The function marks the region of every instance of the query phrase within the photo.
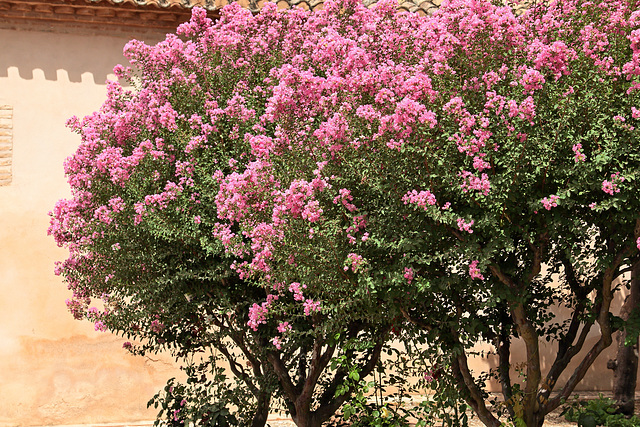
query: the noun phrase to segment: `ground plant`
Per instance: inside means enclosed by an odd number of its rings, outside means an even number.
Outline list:
[[[576,398],[563,412],[565,417],[568,421],[576,422],[579,426],[588,427],[602,426],[613,427],[631,427],[640,425],[640,418],[634,415],[629,417],[622,414],[617,411],[617,406],[614,400],[607,398],[606,399],[601,393],[597,399],[582,401]]]
[[[115,68],[120,81],[109,83],[107,100],[97,113],[68,123],[83,139],[78,151],[64,164],[73,195],[53,208],[49,232],[71,255],[57,267],[73,294],[67,303],[74,316],[133,340],[125,346],[135,353],[166,351],[190,362],[187,386],[170,385],[155,400],[171,423],[263,425],[275,402],[281,402],[298,426],[320,426],[341,408],[355,419],[366,420],[367,412],[363,391],[389,342],[398,338],[416,345],[415,360],[427,361],[420,375],[453,410],[434,405],[456,423],[465,423],[467,406],[489,427],[508,420],[518,426],[541,427],[545,416],[565,401],[624,322],[612,315],[611,301],[628,283],[628,270],[640,256],[640,153],[637,127],[640,123],[640,7],[636,0],[540,2],[516,14],[514,5],[478,0],[447,0],[431,17],[398,11],[395,2],[383,0],[368,8],[355,0],[325,2],[322,11],[282,10],[268,2],[256,16],[235,3],[225,7],[215,23],[200,9],[172,35],[153,47],[133,40],[124,49],[131,66]],[[473,348],[483,343],[491,348],[498,367],[492,372],[471,372],[469,362]],[[520,376],[513,375],[511,345],[517,339],[525,344]],[[543,371],[540,357],[541,340],[552,342],[558,355]],[[500,385],[504,402],[491,408],[486,386],[492,376]],[[569,380],[559,385],[557,381],[581,353]],[[588,334],[597,336],[595,343],[582,354]],[[228,365],[229,378],[218,370],[220,359]],[[559,307],[570,317],[556,317]]]

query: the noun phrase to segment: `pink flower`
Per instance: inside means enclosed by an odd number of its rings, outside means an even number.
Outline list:
[[[157,319],[153,321],[152,321],[150,325],[150,330],[155,333],[159,334],[164,329],[164,325],[158,320]]]
[[[494,71],[491,71],[484,74],[483,74],[482,78],[487,87],[488,91],[493,85],[501,80],[501,78],[499,74]]]
[[[557,201],[559,197],[555,195],[551,195],[547,198],[548,197],[543,198],[541,202],[546,210],[550,210],[553,207],[557,207]]]
[[[108,225],[112,223],[112,219],[110,215],[111,213],[109,209],[105,206],[100,206],[99,208],[95,210],[94,217],[95,218]]]
[[[484,155],[482,154],[483,155],[478,155],[474,157],[473,166],[478,172],[481,172],[486,169],[490,169],[491,167],[490,163],[484,160]]]
[[[611,181],[605,179],[602,183],[602,190],[606,193],[612,195],[616,193],[621,192],[617,185],[625,181],[624,176],[620,176],[620,172],[615,172],[617,173],[611,174]]]
[[[283,333],[287,332],[292,330],[292,326],[287,322],[286,321],[280,323],[277,328],[278,332]]]
[[[280,350],[282,346],[282,342],[281,337],[277,336],[272,339],[272,344],[279,350]]]
[[[463,180],[460,186],[464,193],[470,190],[475,190],[480,192],[485,196],[489,194],[491,187],[490,182],[486,173],[482,173],[481,177],[479,178],[468,171],[463,171],[458,174]]]
[[[418,192],[415,190],[411,190],[413,191],[408,192],[402,197],[402,201],[406,204],[414,204],[426,210],[428,205],[432,206],[437,203],[435,196],[429,191],[422,191]]]
[[[94,323],[94,327],[95,331],[99,331],[104,332],[107,330],[107,325],[102,321],[99,320]]]
[[[118,197],[109,200],[109,206],[112,210],[114,212],[120,212],[125,209],[125,204],[122,198]]]
[[[310,200],[305,206],[301,214],[303,218],[311,222],[316,222],[320,219],[323,212],[318,201],[316,200]]]
[[[351,266],[347,265],[343,268],[346,272],[349,268],[351,268],[353,272],[357,272],[359,268],[363,265],[365,261],[362,256],[354,253],[350,253],[347,257],[347,262],[351,264],[349,265]]]
[[[479,269],[478,270],[478,266],[479,260],[475,260],[470,263],[469,268],[469,274],[473,280],[474,279],[484,280],[484,278]]]
[[[433,372],[431,370],[424,373],[424,379],[428,385],[430,383],[434,380]]]
[[[640,250],[640,237],[638,237],[638,240],[637,238],[636,243],[638,250]]]
[[[449,102],[448,102],[443,106],[443,110],[448,113],[452,115],[462,115],[464,111],[464,101],[460,97],[456,96],[456,97],[451,98]]]
[[[253,331],[257,331],[258,325],[266,323],[266,317],[268,313],[268,309],[269,305],[265,302],[260,305],[254,303],[249,309],[249,320],[247,324]]]
[[[545,82],[544,76],[537,70],[533,69],[527,69],[522,78],[521,83],[524,87],[525,91],[529,92],[533,92],[533,91],[542,89],[543,85]]]
[[[470,228],[474,225],[474,220],[471,220],[468,224],[465,220],[461,218],[457,219],[457,224],[460,231],[465,231],[469,233],[473,233],[473,230]]]
[[[414,277],[414,272],[412,268],[408,268],[406,266],[404,269],[404,277],[407,281],[410,285]]]
[[[318,312],[321,310],[321,306],[319,301],[314,302],[312,299],[307,299],[304,303],[303,305],[304,309],[304,315],[307,316],[311,315],[314,312]]]
[[[519,107],[520,112],[519,117],[530,122],[530,124],[533,124],[533,120],[536,114],[535,109],[535,103],[532,97],[530,96],[523,100]]]
[[[304,299],[303,293],[302,289],[306,289],[306,285],[302,285],[298,282],[294,282],[289,285],[289,286],[288,290],[294,294],[294,300],[297,301],[303,301]]]
[[[340,201],[343,205],[349,212],[353,212],[357,210],[357,207],[350,202],[354,199],[349,190],[345,188],[339,189],[339,196],[337,196],[333,199],[333,203],[336,204]]]
[[[586,155],[581,151],[583,146],[579,143],[573,145],[572,149],[575,155],[574,156],[574,161],[577,163],[581,161],[584,162],[586,159]]]

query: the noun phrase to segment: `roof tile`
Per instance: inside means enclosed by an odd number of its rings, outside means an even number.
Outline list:
[[[106,0],[114,5],[125,4],[130,4],[136,6],[153,6],[164,9],[173,8],[190,8],[198,6],[210,10],[214,10],[218,8],[216,5],[214,0]],[[104,0],[86,0],[87,2],[94,3],[99,3]]]
[[[234,0],[106,0],[115,5],[122,4],[131,4],[135,6],[153,6],[164,9],[173,8],[192,8],[198,6],[206,9],[212,11],[219,9]],[[424,14],[432,13],[438,7],[442,0],[399,0],[399,9],[411,12],[416,12]],[[279,8],[285,9],[299,7],[309,10],[314,10],[322,7],[325,0],[275,0]],[[264,0],[238,0],[243,6],[255,12],[259,10],[261,5],[264,4]],[[368,7],[375,4],[378,0],[363,0]],[[92,3],[98,3],[105,0],[85,0]]]

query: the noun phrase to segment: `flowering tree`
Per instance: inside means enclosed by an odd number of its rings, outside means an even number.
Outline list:
[[[255,426],[264,425],[276,390],[299,425],[317,425],[331,416],[352,393],[349,387],[335,394],[348,375],[368,374],[374,368],[390,327],[383,320],[354,315],[345,321],[337,321],[315,296],[317,292],[300,283],[277,284],[266,275],[249,274],[241,267],[250,252],[259,248],[265,258],[270,247],[260,247],[260,234],[267,243],[269,229],[242,235],[227,204],[244,200],[246,188],[233,189],[231,182],[222,186],[222,179],[243,173],[254,160],[253,149],[277,134],[279,126],[263,121],[275,86],[270,80],[271,69],[284,63],[286,43],[303,43],[309,15],[303,12],[277,13],[274,5],[266,6],[258,18],[234,4],[224,10],[220,22],[213,25],[203,10],[195,9],[193,19],[153,48],[133,40],[124,48],[133,68],[117,66],[115,72],[130,88],[113,81],[108,86],[108,97],[101,110],[81,120],[73,117],[68,124],[83,137],[77,152],[64,164],[74,197],[59,201],[52,213],[50,232],[60,245],[68,248],[71,256],[56,267],[74,293],[67,304],[74,317],[92,320],[97,330],[110,330],[136,339],[124,346],[134,353],[167,351],[184,360],[189,381],[186,385],[171,381],[164,394],[155,399],[170,422],[209,422],[223,412],[211,399],[225,399],[241,412],[225,419]],[[230,390],[216,367],[222,357],[237,380],[239,389]],[[371,301],[345,303],[368,314]],[[266,136],[253,140],[247,135],[261,128]],[[211,353],[201,361],[185,364],[201,353]],[[366,347],[352,344],[363,340],[372,344]],[[351,362],[339,364],[334,359],[338,356]]]
[[[517,17],[510,7],[479,1],[448,1],[430,18],[398,12],[390,1],[368,9],[355,1],[327,3],[323,11],[279,11],[269,4],[255,17],[235,4],[224,9],[220,21],[212,24],[201,9],[173,36],[153,48],[133,41],[125,50],[135,69],[117,70],[134,84],[131,92],[113,82],[101,111],[71,125],[83,135],[83,144],[66,165],[74,197],[56,205],[50,231],[72,254],[59,268],[75,295],[68,303],[74,315],[94,320],[97,326],[146,339],[143,349],[176,348],[180,355],[213,347],[226,356],[236,377],[253,393],[257,410],[253,425],[264,424],[272,390],[282,397],[298,426],[319,426],[351,396],[354,380],[372,372],[390,330],[404,330],[448,355],[438,369],[450,372],[462,396],[487,426],[501,425],[486,403],[484,383],[468,369],[468,349],[483,340],[493,344],[500,364],[497,372],[510,418],[535,427],[570,394],[622,323],[612,322],[610,301],[640,249],[640,207],[636,197],[640,160],[636,126],[640,117],[640,15],[635,1],[591,2],[574,0],[538,5]],[[570,379],[550,398],[560,375],[579,352],[596,322],[601,339],[582,357]],[[526,343],[525,382],[512,380],[510,344],[517,337]],[[555,342],[559,354],[546,373],[541,369],[539,337]],[[227,349],[229,337],[252,366],[248,373]],[[566,306],[572,314],[566,323],[554,317],[553,306]],[[93,297],[104,300],[104,310],[88,308]]]

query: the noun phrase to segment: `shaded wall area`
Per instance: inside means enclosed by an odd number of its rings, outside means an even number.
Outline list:
[[[178,370],[168,361],[129,356],[122,348],[123,340],[108,333],[95,332],[91,323],[75,321],[66,309],[65,301],[70,295],[61,279],[53,274],[54,262],[67,256],[46,233],[49,220],[47,214],[57,200],[70,195],[63,170],[63,160],[74,152],[80,140],[65,127],[66,120],[73,115],[81,117],[98,109],[106,97],[105,82],[115,64],[123,62],[122,49],[131,36],[113,37],[102,34],[68,34],[0,29],[0,104],[12,107],[10,126],[12,136],[11,183],[0,186],[0,291],[3,296],[0,301],[0,394],[3,398],[0,425],[42,425],[121,422],[154,419],[155,411],[146,410],[146,403]],[[160,40],[164,33],[144,37],[150,43]]]

